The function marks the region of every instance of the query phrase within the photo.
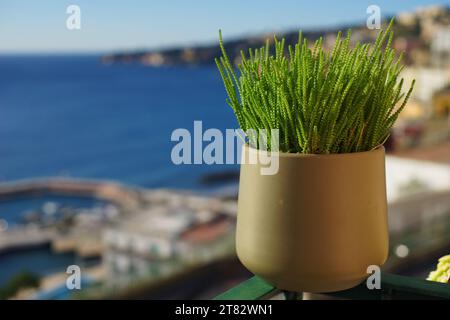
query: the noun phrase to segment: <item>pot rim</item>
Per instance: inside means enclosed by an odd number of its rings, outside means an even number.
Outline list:
[[[279,157],[292,158],[329,158],[354,157],[372,154],[383,152],[384,154],[385,150],[384,145],[380,145],[369,151],[352,152],[346,153],[315,154],[297,153],[283,152],[274,152],[268,151],[270,155],[273,153],[278,154]],[[265,150],[256,149],[252,147],[247,143],[243,145],[243,148],[248,150],[250,152],[254,152],[258,153]]]

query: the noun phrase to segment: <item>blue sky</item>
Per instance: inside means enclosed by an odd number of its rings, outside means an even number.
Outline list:
[[[111,51],[131,49],[165,47],[179,44],[184,45],[201,44],[216,41],[217,31],[221,27],[225,38],[231,38],[243,35],[274,31],[336,25],[355,22],[364,22],[367,16],[366,9],[371,4],[379,5],[382,15],[392,14],[432,4],[448,4],[450,1],[404,0],[371,0],[310,1],[290,0],[224,0],[220,1],[210,0],[169,0],[163,1],[149,0],[145,1],[131,0],[124,1],[100,0],[42,0],[38,1],[14,0],[0,0],[0,53],[94,52]],[[66,27],[67,14],[66,9],[69,4],[77,4],[81,9],[81,30],[70,31]]]

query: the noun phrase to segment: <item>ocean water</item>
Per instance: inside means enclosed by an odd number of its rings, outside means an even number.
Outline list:
[[[170,156],[174,142],[170,141],[171,132],[177,128],[186,128],[192,131],[194,120],[202,120],[204,130],[212,127],[221,129],[238,127],[232,111],[225,101],[225,94],[218,71],[213,67],[175,67],[153,68],[137,64],[121,64],[103,65],[98,56],[22,56],[18,57],[0,56],[0,182],[38,177],[59,176],[117,180],[124,183],[146,187],[165,187],[185,189],[206,189],[199,180],[201,176],[208,173],[237,169],[237,165],[173,165]]]
[[[152,68],[136,64],[123,64],[103,65],[98,56],[0,56],[0,182],[52,176],[115,180],[127,184],[151,188],[163,187],[207,191],[211,188],[201,183],[201,177],[208,173],[236,170],[238,165],[174,165],[170,158],[172,147],[176,144],[170,140],[173,129],[186,128],[192,131],[194,120],[203,120],[203,129],[212,128],[224,129],[237,127],[232,110],[225,104],[225,94],[218,72],[214,67]],[[24,269],[43,275],[57,271],[64,272],[65,268],[74,261],[73,255],[55,255],[47,247],[11,253],[0,256],[0,286],[19,270]],[[50,202],[77,207],[91,207],[99,204],[95,200],[46,196],[41,198],[21,199],[0,202],[0,217],[10,225],[21,223],[25,212],[40,210],[45,202]]]
[[[4,286],[13,276],[22,271],[31,272],[43,276],[55,273],[65,273],[67,266],[71,265],[75,263],[79,263],[73,253],[54,254],[48,247],[42,247],[40,248],[35,248],[16,251],[5,254],[0,254],[0,287]]]

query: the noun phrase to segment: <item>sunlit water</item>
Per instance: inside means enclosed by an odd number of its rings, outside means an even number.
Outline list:
[[[102,65],[99,57],[37,56],[9,57],[0,55],[0,182],[50,176],[68,176],[95,179],[108,179],[145,187],[167,187],[185,189],[208,190],[200,181],[203,174],[238,168],[230,165],[209,165],[175,166],[171,160],[171,150],[175,143],[170,140],[172,131],[177,128],[192,129],[194,120],[202,120],[204,128],[235,128],[236,124],[231,109],[225,104],[225,95],[218,73],[214,67],[185,68],[151,68],[136,64]],[[75,260],[73,255],[53,255],[48,247],[0,255],[0,285],[21,268],[43,274],[60,271]],[[41,197],[0,202],[0,220],[6,221],[9,227],[24,222],[24,213],[40,212],[47,202],[77,208],[91,208],[102,204],[90,199],[63,197]]]
[[[194,120],[202,120],[204,130],[212,127],[221,129],[237,127],[232,110],[225,102],[225,93],[216,67],[191,67],[151,68],[136,64],[123,64],[103,65],[98,57],[10,57],[0,56],[0,181],[46,176],[61,175],[88,178],[112,179],[131,184],[148,187],[167,187],[197,189],[206,189],[199,181],[202,174],[225,170],[236,169],[237,165],[174,165],[171,160],[171,150],[175,143],[170,140],[172,131],[177,128],[192,129]]]

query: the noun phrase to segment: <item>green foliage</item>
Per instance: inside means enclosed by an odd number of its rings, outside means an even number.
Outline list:
[[[221,31],[219,37],[222,57],[215,60],[221,75],[228,95],[227,102],[233,109],[240,126],[243,131],[265,129],[270,134],[270,129],[279,129],[279,150],[285,152],[322,154],[358,152],[371,150],[382,144],[388,137],[392,126],[405,106],[414,86],[414,81],[406,94],[402,92],[403,80],[398,80],[402,68],[400,55],[397,59],[391,45],[393,37],[392,20],[387,29],[380,32],[374,45],[357,43],[352,49],[350,45],[350,30],[344,39],[338,34],[332,52],[325,52],[322,46],[322,38],[318,39],[311,48],[300,32],[298,43],[285,49],[285,39],[280,40],[274,39],[274,54],[270,54],[271,49],[268,40],[265,47],[258,49],[249,49],[248,57],[241,50],[241,62],[238,66],[239,72],[235,70],[224,48]]]
[[[428,276],[427,280],[440,282],[445,283],[450,283],[450,255],[446,255],[446,256],[440,258],[437,267],[435,271],[430,272],[429,276]]]
[[[16,274],[6,283],[4,287],[0,288],[0,299],[7,299],[15,295],[20,289],[29,288],[34,288],[39,287],[40,283],[40,277],[33,273],[26,271],[21,271]]]

